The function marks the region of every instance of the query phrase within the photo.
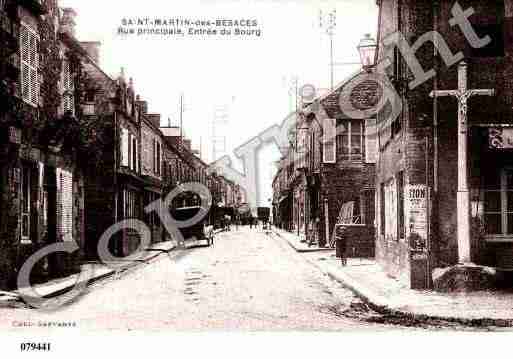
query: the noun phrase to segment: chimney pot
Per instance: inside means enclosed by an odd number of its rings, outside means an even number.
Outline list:
[[[76,26],[75,19],[77,14],[73,8],[62,8],[62,16],[60,20],[59,27],[59,31],[67,34],[72,37],[75,37],[75,24]]]

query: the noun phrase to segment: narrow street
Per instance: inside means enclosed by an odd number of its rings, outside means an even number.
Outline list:
[[[284,241],[259,229],[251,229],[247,226],[217,235],[214,247],[204,247],[172,252],[168,255],[163,254],[147,264],[142,264],[120,275],[93,284],[81,298],[53,313],[48,313],[26,308],[0,309],[2,327],[17,331],[28,330],[13,324],[22,322],[35,324],[30,330],[49,330],[36,327],[39,321],[76,323],[76,330],[100,330],[104,329],[139,330],[366,330],[400,329],[411,330],[450,328],[455,329],[454,325],[435,323],[405,323],[388,321],[368,308],[348,290],[324,275],[301,254],[297,253]]]

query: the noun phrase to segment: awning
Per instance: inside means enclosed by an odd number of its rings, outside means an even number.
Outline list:
[[[283,195],[283,197],[282,195],[278,201],[278,203],[281,203],[282,202],[290,196],[288,195]]]

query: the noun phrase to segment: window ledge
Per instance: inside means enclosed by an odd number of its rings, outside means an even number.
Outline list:
[[[485,241],[491,243],[513,243],[513,235],[486,235],[485,237]]]

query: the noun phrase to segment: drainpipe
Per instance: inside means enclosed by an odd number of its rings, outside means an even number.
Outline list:
[[[434,148],[433,183],[435,197],[438,193],[438,173],[439,169],[438,156],[439,156],[438,151],[438,97],[434,95],[433,104],[433,134]],[[438,91],[438,70],[439,68],[437,58],[438,38],[435,36],[434,42],[433,57],[435,61],[435,67],[434,86],[434,91]],[[435,2],[434,7],[434,31],[438,31],[438,13],[439,9],[438,2]]]
[[[439,186],[439,148],[438,141],[439,143],[438,134],[439,127],[438,116],[438,97],[434,95],[433,104],[433,195],[428,197],[428,206],[434,197],[433,206],[429,206],[429,224],[434,230],[429,230],[427,239],[428,255],[428,268],[430,273],[432,267],[435,264],[432,255],[433,251],[431,237],[433,232],[438,233],[437,228],[438,227],[432,226],[433,221],[432,214],[437,212],[438,207],[437,203]],[[435,72],[433,87],[434,92],[438,90],[438,72],[439,68],[437,58],[438,38],[435,36],[433,53]],[[438,16],[440,8],[438,2],[434,2],[434,31],[438,31],[439,27],[439,16]],[[429,276],[430,281],[429,283],[431,286],[431,276]]]
[[[114,172],[113,176],[114,194],[114,223],[118,223],[118,200],[119,196],[118,181],[117,175],[118,159],[118,151],[119,143],[118,139],[117,118],[117,111],[115,107],[114,110],[113,118],[114,124]]]

